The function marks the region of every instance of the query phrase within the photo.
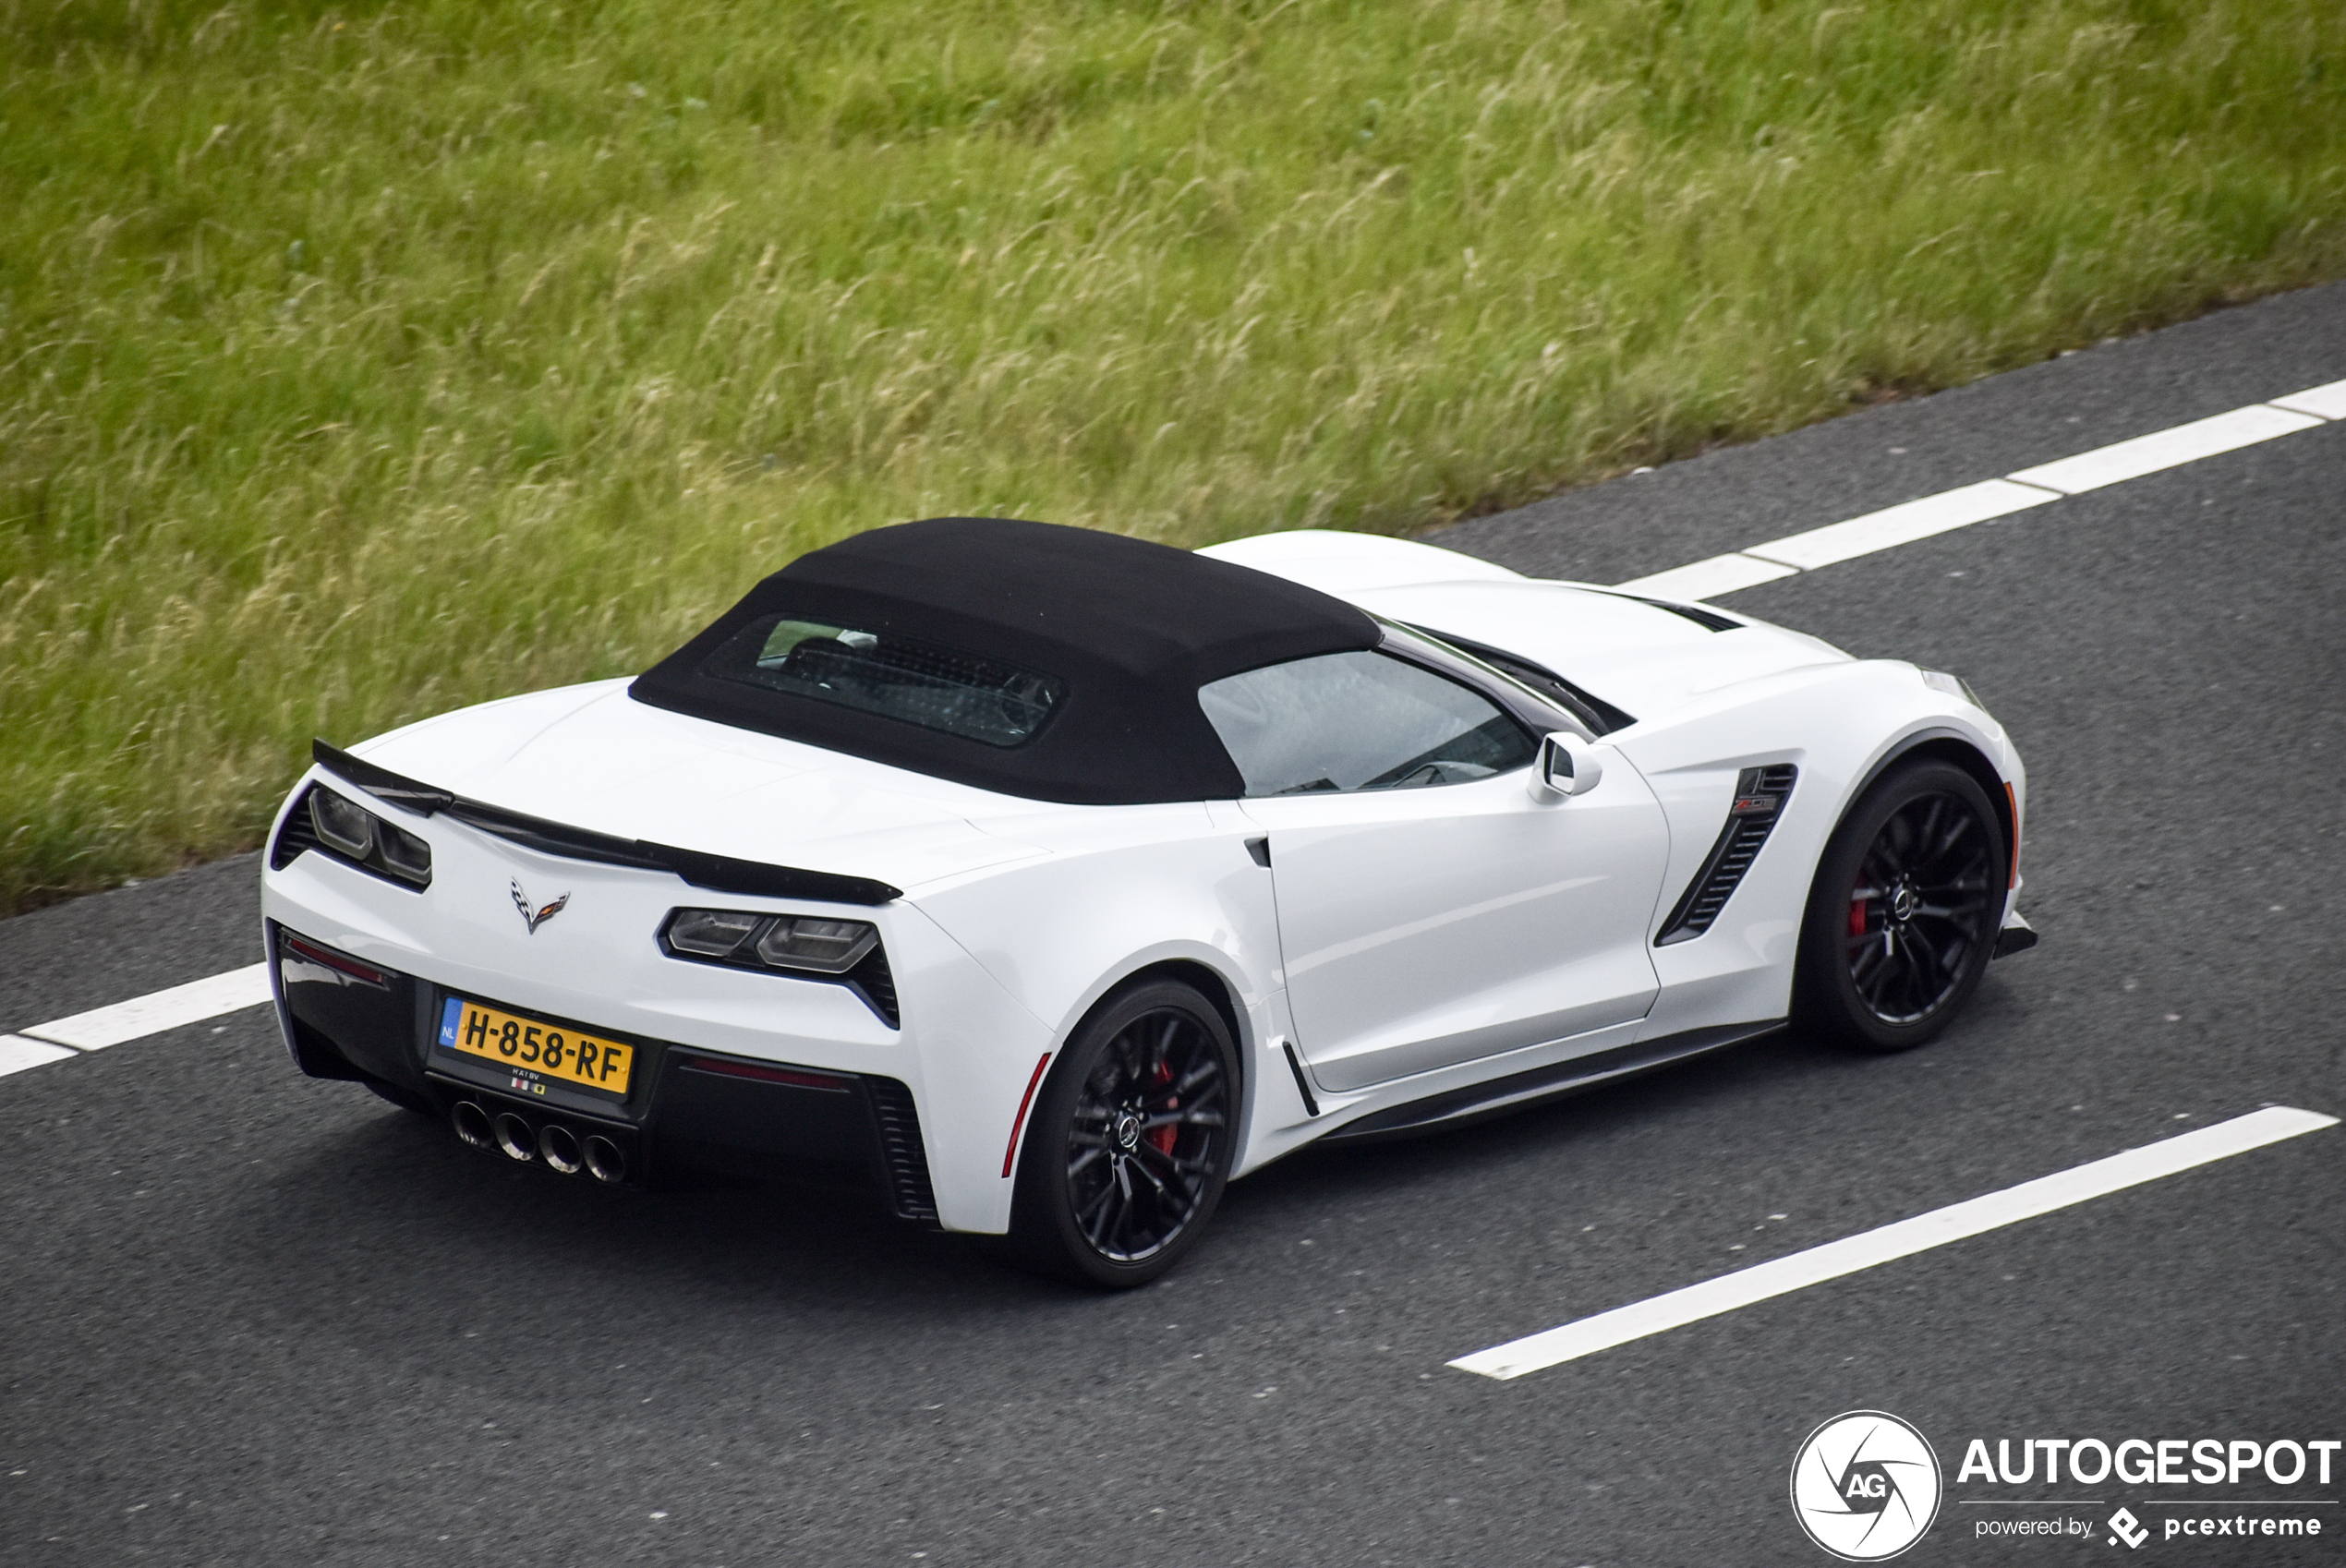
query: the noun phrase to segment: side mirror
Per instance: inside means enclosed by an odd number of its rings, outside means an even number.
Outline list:
[[[1584,794],[1596,787],[1602,778],[1602,766],[1590,744],[1576,733],[1559,731],[1547,734],[1541,742],[1531,789],[1534,799],[1560,799]]]

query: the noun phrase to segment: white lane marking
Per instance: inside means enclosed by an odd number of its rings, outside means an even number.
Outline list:
[[[2068,495],[2094,489],[2346,418],[2346,380],[2332,382],[2058,460],[1651,575],[1614,585],[1625,591],[1671,598],[1702,600],[2008,514]]]
[[[76,1052],[64,1047],[34,1041],[12,1034],[0,1034],[0,1077],[76,1055]]]
[[[2269,401],[2273,406],[2315,416],[2330,420],[2346,419],[2346,379]]]
[[[2268,1108],[1760,1264],[1452,1360],[1450,1367],[1500,1380],[1510,1379],[1663,1332],[2300,1135],[2337,1125],[2336,1117],[2288,1107]]]
[[[1615,585],[1624,591],[1678,600],[1702,600],[1796,574],[1795,568],[1733,552]]]
[[[1990,479],[1747,549],[1743,553],[1805,571],[1888,549],[2062,499],[2061,491],[2005,479]]]
[[[262,962],[19,1031],[23,1035],[87,1051],[108,1047],[157,1032],[272,1001],[268,965]]]
[[[2313,428],[2324,422],[2316,416],[2263,404],[2254,404],[2013,473],[2008,477],[2072,494],[2108,486]]]

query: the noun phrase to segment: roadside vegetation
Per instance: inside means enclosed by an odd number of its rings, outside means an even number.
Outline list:
[[[2346,271],[2346,9],[2332,0],[1197,0],[439,1],[334,6],[300,0],[0,0],[0,910],[253,845],[314,733],[343,742],[458,704],[640,668],[789,556],[865,526],[941,512],[1033,515],[1188,544],[1298,525],[1406,531]]]

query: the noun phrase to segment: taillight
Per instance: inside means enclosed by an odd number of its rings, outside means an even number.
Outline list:
[[[671,955],[746,967],[835,977],[848,974],[878,945],[877,929],[869,923],[821,917],[760,914],[747,911],[683,909],[673,911],[660,935]]]
[[[320,849],[356,866],[418,890],[429,886],[433,873],[430,846],[424,838],[367,809],[325,785],[313,785],[308,793],[304,808]]]

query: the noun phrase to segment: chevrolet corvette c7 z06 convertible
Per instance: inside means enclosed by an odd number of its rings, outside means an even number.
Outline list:
[[[305,1073],[357,1080],[514,1160],[624,1185],[695,1171],[758,1180],[846,1167],[865,1173],[901,1217],[992,1236],[1033,1265],[1110,1287],[1150,1280],[1194,1245],[1228,1180],[1309,1142],[1449,1128],[1776,1030],[1790,1021],[1871,1051],[1918,1045],[1961,1009],[1990,958],[2035,940],[2015,910],[2025,774],[2006,734],[1960,681],[1707,607],[1537,579],[1426,545],[1319,531],[1268,535],[1192,553],[1104,533],[1000,519],[944,518],[877,529],[797,559],[644,675],[512,697],[427,719],[342,751],[322,742],[274,823],[262,879],[266,938],[286,1043]]]

